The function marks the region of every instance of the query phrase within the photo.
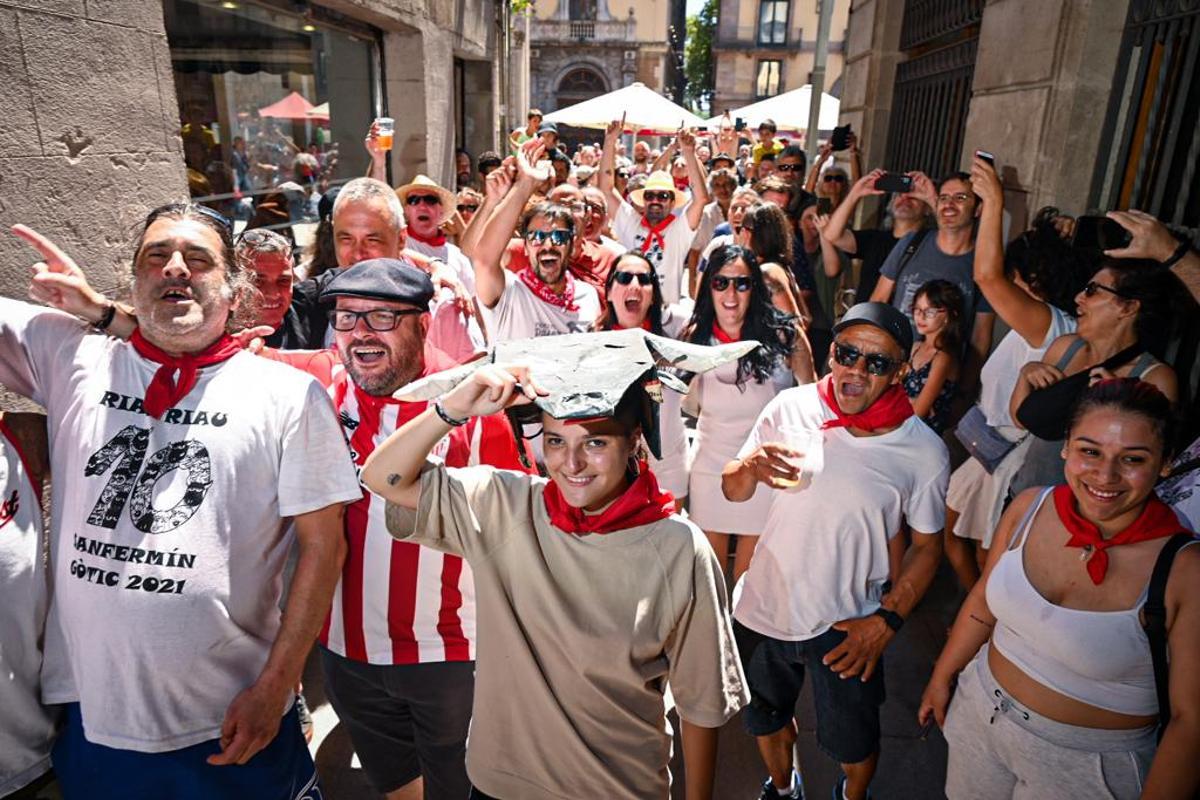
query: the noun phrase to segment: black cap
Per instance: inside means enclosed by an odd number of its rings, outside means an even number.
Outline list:
[[[858,324],[868,324],[879,328],[893,338],[900,346],[905,358],[909,356],[913,343],[913,334],[912,325],[906,316],[890,304],[878,302],[864,302],[851,307],[833,328],[834,333]]]
[[[558,130],[557,125],[553,122],[542,122],[537,132],[538,135],[545,133],[552,133],[558,136]]]
[[[377,258],[359,262],[339,272],[320,293],[320,301],[325,302],[340,296],[368,298],[404,303],[421,308],[427,308],[435,291],[430,277],[422,270],[409,261],[400,259]]]

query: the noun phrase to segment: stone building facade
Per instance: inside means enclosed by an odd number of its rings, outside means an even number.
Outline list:
[[[547,113],[639,81],[657,92],[669,95],[678,71],[678,55],[671,46],[672,20],[683,0],[544,0],[536,5],[536,16],[531,21],[530,104]]]
[[[808,83],[814,63],[818,22],[818,3],[814,0],[721,0],[715,43],[713,49],[715,63],[713,113],[736,108],[774,95],[799,88]],[[850,0],[825,0],[833,3],[826,69],[825,92],[839,97]]]
[[[186,199],[198,183],[216,191],[215,173],[228,170],[233,137],[276,124],[299,145],[340,148],[336,178],[343,179],[363,174],[368,160],[360,142],[372,118],[386,111],[398,120],[390,171],[396,183],[423,172],[452,185],[455,146],[476,152],[498,146],[497,0],[462,0],[452,3],[417,0],[240,0],[226,4],[195,0],[0,0],[0,83],[6,111],[0,118],[0,223],[5,228],[20,221],[47,233],[78,259],[98,287],[117,292],[127,283],[130,233],[148,209],[165,202]],[[0,235],[0,293],[23,298],[34,253],[9,234]],[[315,104],[323,102],[328,121],[259,118],[254,109],[284,95],[293,90]],[[221,163],[206,176],[186,159],[201,150]],[[508,104],[526,105],[527,81],[519,75],[508,83],[518,95]],[[522,52],[519,40],[506,69],[519,72]]]

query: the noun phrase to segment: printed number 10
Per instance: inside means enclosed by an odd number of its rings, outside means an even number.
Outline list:
[[[90,524],[111,529],[116,527],[123,509],[128,502],[131,521],[138,530],[153,534],[174,530],[188,521],[202,503],[212,482],[210,457],[206,448],[198,441],[186,440],[170,444],[152,454],[147,463],[145,458],[149,440],[149,430],[131,425],[124,428],[89,458],[85,471],[86,476],[102,475],[111,468],[112,472],[87,520]],[[183,497],[171,508],[157,510],[153,505],[153,489],[158,481],[176,469],[186,470],[187,484]]]

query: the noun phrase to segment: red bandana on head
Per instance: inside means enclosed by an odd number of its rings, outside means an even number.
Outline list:
[[[1075,497],[1069,485],[1064,484],[1054,487],[1053,494],[1056,511],[1071,537],[1065,546],[1084,548],[1080,560],[1086,560],[1086,569],[1094,585],[1100,585],[1105,577],[1109,560],[1106,548],[1170,536],[1184,530],[1173,510],[1154,495],[1150,495],[1140,515],[1131,525],[1109,539],[1104,539],[1098,527],[1079,513]]]
[[[740,331],[738,337],[732,337],[723,331],[715,321],[712,328],[713,337],[721,344],[728,344],[735,343],[740,341]]]
[[[639,474],[622,495],[600,514],[590,515],[580,509],[569,506],[553,479],[546,486],[543,493],[544,503],[552,525],[565,532],[578,535],[590,533],[605,533],[647,525],[665,518],[674,513],[674,497],[670,492],[662,491],[645,461],[639,461]]]
[[[517,273],[519,279],[542,301],[570,312],[577,311],[579,307],[574,303],[575,291],[575,280],[569,271],[564,269],[565,288],[561,294],[557,293],[536,274],[531,265]]]
[[[676,217],[672,214],[668,214],[662,221],[655,225],[651,225],[647,219],[643,216],[641,220],[642,227],[649,229],[645,239],[641,247],[641,252],[644,254],[650,251],[656,242],[661,251],[665,252],[665,240],[661,234],[675,221]]]
[[[226,361],[242,350],[233,338],[225,334],[202,352],[186,354],[178,357],[170,355],[147,341],[136,328],[130,339],[131,344],[139,355],[160,365],[148,386],[143,405],[145,411],[150,417],[161,418],[163,413],[185,397],[197,385],[199,369]],[[173,374],[178,370],[178,378]]]
[[[846,414],[841,410],[834,394],[833,375],[827,375],[817,383],[818,394],[836,418],[823,422],[822,429],[838,427],[852,427],[869,432],[885,428],[892,428],[902,423],[915,414],[911,403],[902,386],[898,384],[890,386],[880,397],[865,410],[856,414]]]
[[[445,234],[439,229],[434,235],[427,237],[422,235],[410,227],[407,232],[408,236],[417,241],[432,247],[439,248],[445,246],[447,241]]]

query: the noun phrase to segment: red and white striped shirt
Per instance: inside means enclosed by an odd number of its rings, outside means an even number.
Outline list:
[[[475,597],[473,576],[464,560],[418,544],[396,541],[386,529],[384,499],[364,488],[361,500],[347,507],[345,520],[348,554],[320,640],[329,650],[352,660],[383,665],[475,660]],[[404,402],[365,394],[353,384],[333,350],[315,352],[272,352],[267,355],[305,370],[327,385],[358,469],[387,436],[426,409],[426,402]],[[450,466],[488,465],[523,471],[512,430],[505,416],[473,418],[467,425],[453,429],[432,451]],[[427,355],[427,373],[449,365],[431,363]]]

